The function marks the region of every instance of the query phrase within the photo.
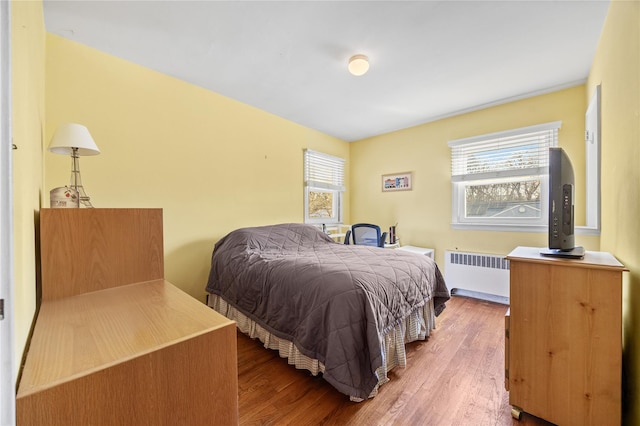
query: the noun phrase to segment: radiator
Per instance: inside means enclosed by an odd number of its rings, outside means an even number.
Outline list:
[[[444,273],[446,283],[452,294],[464,295],[509,304],[509,261],[504,256],[446,250],[445,255],[445,268]]]

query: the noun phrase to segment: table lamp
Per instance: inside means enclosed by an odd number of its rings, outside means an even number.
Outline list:
[[[59,126],[52,138],[48,147],[48,150],[53,153],[60,154],[71,155],[72,159],[72,168],[70,180],[70,187],[74,188],[78,193],[80,203],[88,207],[93,207],[90,201],[90,197],[86,193],[82,184],[79,166],[79,156],[99,155],[100,151],[86,127],[82,125],[73,123],[67,123]]]

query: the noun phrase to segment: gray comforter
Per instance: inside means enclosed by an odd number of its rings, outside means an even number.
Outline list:
[[[435,262],[428,257],[402,251],[337,243],[313,226],[301,224],[283,224],[271,226],[238,229],[228,234],[215,245],[206,291],[220,296],[237,309],[275,335],[293,342],[304,355],[321,361],[325,366],[324,378],[338,390],[348,395],[366,399],[379,381],[374,372],[382,365],[381,340],[383,335],[403,321],[407,316],[433,299],[437,315],[441,312],[449,295],[442,276]]]

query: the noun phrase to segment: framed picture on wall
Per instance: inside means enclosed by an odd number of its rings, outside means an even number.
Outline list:
[[[412,172],[404,172],[398,173],[388,174],[382,175],[382,192],[395,191],[406,191],[412,189]]]

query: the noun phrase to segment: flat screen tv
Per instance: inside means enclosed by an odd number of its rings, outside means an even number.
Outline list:
[[[562,148],[552,147],[549,152],[549,201],[548,232],[548,248],[542,249],[540,253],[546,256],[572,258],[584,258],[584,247],[575,246],[574,223],[574,205],[575,179],[572,164],[566,152]]]

